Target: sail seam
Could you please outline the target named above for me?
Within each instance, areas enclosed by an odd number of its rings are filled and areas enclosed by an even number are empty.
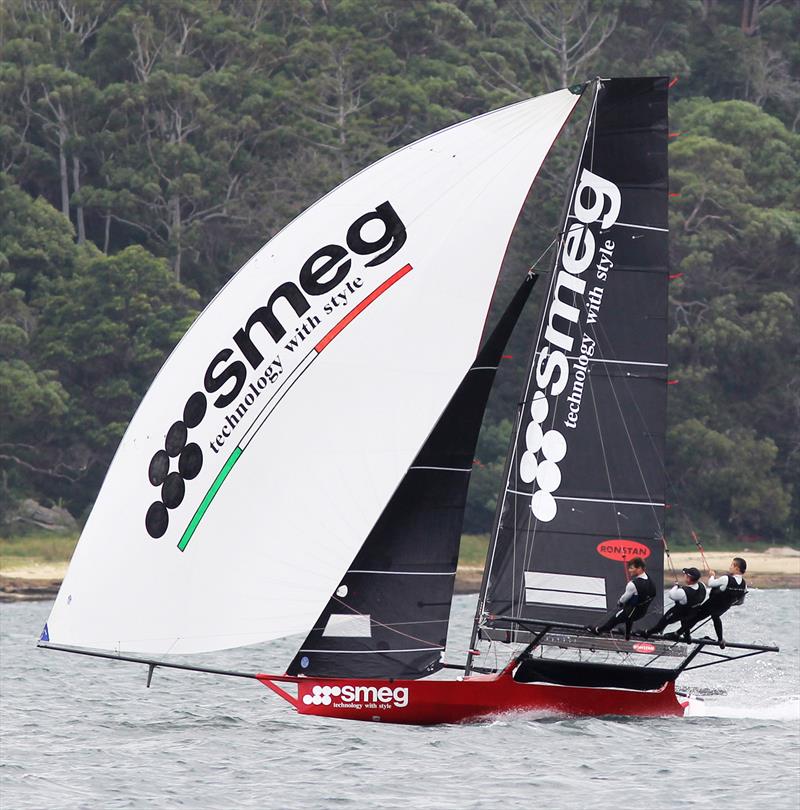
[[[626,505],[633,505],[650,506],[665,507],[664,503],[648,501],[636,501],[613,499],[603,499],[585,498],[559,495],[553,497],[557,500],[565,500],[586,502],[599,503],[608,503]],[[530,497],[530,492],[521,491],[509,488],[507,491],[513,494],[523,496]]]
[[[423,576],[452,576],[456,574],[456,571],[442,572],[421,572],[399,571],[376,570],[358,569],[350,569],[347,573],[372,574],[401,575],[414,576],[422,575]]]
[[[441,470],[445,471],[466,472],[471,472],[473,468],[460,468],[444,467],[432,466],[417,465],[409,467],[409,470]]]
[[[587,357],[587,361],[591,363],[594,362],[607,364],[636,365],[652,367],[668,367],[668,363],[662,363],[638,361],[621,360],[613,359],[606,359],[594,357],[591,358]],[[573,355],[566,358],[570,360],[579,360],[579,355]]]
[[[419,652],[429,652],[433,650],[443,650],[444,646],[430,646],[432,647],[418,648],[392,649],[372,650],[349,650],[319,649],[301,648],[299,652],[305,652],[325,654],[379,654],[396,653]]]

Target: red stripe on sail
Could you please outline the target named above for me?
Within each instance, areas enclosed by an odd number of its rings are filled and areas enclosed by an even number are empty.
[[[412,270],[412,266],[407,264],[390,277],[377,288],[331,329],[315,346],[315,350],[319,353],[356,317],[368,306],[402,277]]]

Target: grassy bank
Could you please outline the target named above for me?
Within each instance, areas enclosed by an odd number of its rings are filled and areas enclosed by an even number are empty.
[[[478,535],[462,535],[458,567],[483,567],[485,561],[489,540],[489,534],[482,534]]]
[[[78,538],[77,534],[61,534],[41,532],[15,536],[0,536],[0,571],[40,563],[62,563],[70,560]],[[458,567],[483,567],[489,542],[489,534],[468,535],[462,537]],[[698,554],[694,544],[678,543],[671,546],[673,555]],[[729,547],[732,553],[742,553],[742,546],[731,543]],[[717,547],[707,548],[708,553],[722,551]],[[753,551],[762,550],[757,546]]]
[[[68,562],[71,557],[79,535],[71,533],[66,534],[47,532],[42,532],[9,537],[0,537],[0,571],[41,563],[57,563]]]

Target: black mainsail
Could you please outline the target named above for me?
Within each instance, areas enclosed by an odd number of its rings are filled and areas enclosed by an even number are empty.
[[[418,678],[438,670],[446,641],[468,485],[482,418],[503,350],[537,277],[529,272],[472,365],[288,669],[289,675]]]
[[[563,228],[507,459],[505,486],[499,499],[475,626],[514,627],[503,616],[593,625],[614,606],[626,583],[625,559],[645,557],[649,574],[659,586],[663,580],[662,542],[665,504],[664,442],[666,421],[668,242],[667,201],[667,78],[599,80]]]

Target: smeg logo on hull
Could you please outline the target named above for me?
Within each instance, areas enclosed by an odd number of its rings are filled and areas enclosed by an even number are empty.
[[[388,200],[355,219],[347,229],[343,245],[331,243],[314,250],[298,271],[296,280],[287,280],[275,287],[264,302],[251,312],[244,325],[233,333],[230,346],[222,348],[211,358],[204,375],[201,390],[194,392],[186,401],[181,419],[174,422],[166,432],[164,444],[151,458],[147,472],[150,485],[160,488],[160,499],[150,505],[145,516],[145,527],[151,538],[161,538],[169,527],[169,511],[178,507],[184,500],[187,481],[196,478],[203,466],[203,454],[199,445],[189,441],[189,431],[199,426],[207,414],[209,403],[218,409],[226,408],[240,395],[250,375],[264,363],[266,351],[270,353],[293,325],[275,313],[275,304],[282,301],[282,313],[293,311],[295,320],[302,318],[309,310],[314,297],[327,294],[344,283],[352,268],[354,257],[370,257],[362,268],[377,267],[395,255],[406,242],[407,234],[404,224]],[[173,469],[173,459],[177,459],[177,469]]]

